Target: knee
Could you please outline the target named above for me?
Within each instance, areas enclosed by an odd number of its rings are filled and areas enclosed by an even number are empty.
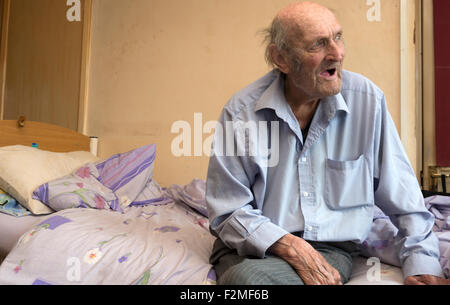
[[[249,265],[245,266],[239,264],[231,267],[225,272],[222,274],[217,283],[220,285],[263,285],[270,281],[270,275],[266,272],[257,266],[253,265]]]
[[[250,268],[244,268],[238,264],[231,267],[224,272],[218,279],[217,284],[222,285],[251,285],[253,284],[251,280],[253,271],[252,273],[249,269]]]
[[[238,264],[231,267],[218,278],[217,284],[222,285],[302,285],[303,283],[298,275],[294,272],[290,270],[285,270],[282,268],[277,268],[266,263],[262,260],[254,261],[250,264]]]

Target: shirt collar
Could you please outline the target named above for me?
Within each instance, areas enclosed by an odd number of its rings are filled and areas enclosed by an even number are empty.
[[[282,73],[276,69],[271,72],[274,76],[274,79],[268,88],[264,92],[256,104],[255,111],[258,111],[262,109],[273,109],[279,118],[285,119],[288,117],[288,113],[286,107],[289,107],[284,94],[284,77]]]
[[[337,111],[342,111],[350,114],[350,110],[348,108],[347,104],[344,99],[341,93],[339,93],[333,96],[327,97],[326,98],[322,100],[326,106],[326,110],[328,118],[330,121],[332,117],[333,118]]]
[[[273,109],[277,117],[287,123],[290,127],[296,134],[301,134],[300,129],[298,122],[293,113],[291,108],[286,100],[284,92],[285,88],[285,79],[284,75],[278,70],[276,69],[270,72],[274,74],[274,79],[270,86],[265,91],[257,102],[255,106],[255,111],[263,109]]]

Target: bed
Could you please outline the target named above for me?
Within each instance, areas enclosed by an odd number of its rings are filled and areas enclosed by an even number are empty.
[[[152,144],[112,156],[106,159],[100,159],[89,152],[89,138],[69,130],[43,123],[31,122],[0,121],[0,187],[13,198],[32,211],[33,215],[18,217],[0,213],[0,284],[46,285],[51,284],[187,285],[216,285],[216,277],[213,266],[209,264],[209,258],[215,238],[210,233],[204,197],[205,182],[194,177],[190,184],[161,187],[153,178],[153,167],[156,160],[156,147]],[[365,246],[365,255],[355,259],[352,277],[348,285],[399,285],[403,283],[401,269],[388,260],[368,258],[373,254],[379,254],[369,241]],[[21,191],[18,185],[27,180]],[[31,147],[31,143],[37,143],[38,149]]]
[[[26,117],[20,117],[17,121],[5,120],[0,120],[0,147],[16,145],[22,145],[26,147],[30,147],[40,145],[40,149],[58,152],[83,151],[89,151],[90,147],[90,138],[68,129],[46,123],[26,121]],[[45,216],[32,216],[16,217],[0,212],[0,262],[13,247],[19,238],[27,229],[31,227],[39,220],[45,218]],[[88,156],[94,160],[94,157]]]
[[[197,204],[195,196],[201,193],[204,181],[194,180],[190,187],[173,186],[163,188],[152,178],[156,152],[156,145],[149,145],[102,160],[90,153],[90,138],[67,129],[43,123],[22,121],[0,121],[0,187],[12,200],[16,200],[32,214],[21,217],[0,213],[0,284],[173,284],[202,285],[215,283],[215,273],[208,260],[214,239],[210,234],[204,207]]]

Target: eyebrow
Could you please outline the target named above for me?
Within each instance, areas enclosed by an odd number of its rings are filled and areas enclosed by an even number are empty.
[[[308,41],[308,44],[316,42],[322,40],[328,40],[329,38],[329,36],[319,36],[312,40]],[[343,31],[344,32],[342,28],[337,31],[333,33],[333,37],[334,37],[340,34],[341,35],[343,35]]]

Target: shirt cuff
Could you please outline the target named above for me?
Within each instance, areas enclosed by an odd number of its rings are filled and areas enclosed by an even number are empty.
[[[258,229],[248,236],[246,243],[245,250],[249,254],[253,255],[260,258],[265,258],[268,248],[272,246],[276,242],[284,236],[290,233],[289,232],[274,224],[270,222],[266,222],[261,224]]]
[[[422,254],[412,254],[406,258],[404,262],[402,267],[404,279],[410,276],[421,275],[432,275],[438,277],[444,278],[443,271],[438,259],[434,257],[429,256]]]

